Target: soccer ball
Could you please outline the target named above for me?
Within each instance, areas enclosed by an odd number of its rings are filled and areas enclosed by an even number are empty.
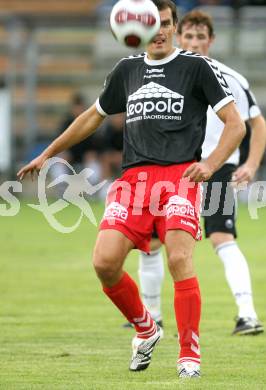
[[[112,32],[117,41],[126,46],[136,48],[148,44],[158,32],[160,28],[160,15],[158,10],[154,3],[150,0],[119,0],[114,6],[110,15],[110,23]]]

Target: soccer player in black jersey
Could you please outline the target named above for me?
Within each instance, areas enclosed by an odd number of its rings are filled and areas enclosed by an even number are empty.
[[[201,308],[200,291],[192,260],[195,243],[200,237],[199,218],[200,196],[200,183],[208,179],[223,163],[239,144],[245,133],[244,125],[237,110],[231,93],[218,68],[208,59],[199,56],[193,57],[172,46],[177,26],[176,8],[171,0],[153,0],[160,12],[161,24],[159,32],[147,46],[145,54],[122,59],[108,75],[102,92],[95,104],[77,118],[42,154],[19,171],[18,176],[22,179],[25,174],[40,170],[46,160],[88,137],[102,122],[106,115],[126,112],[124,135],[123,166],[124,173],[120,179],[116,180],[110,189],[94,252],[93,263],[105,293],[135,328],[136,334],[132,342],[133,352],[129,370],[135,371],[144,370],[149,366],[153,349],[161,337],[161,329],[156,324],[142,302],[135,282],[123,269],[124,260],[131,249],[137,248],[148,252],[152,232],[155,226],[160,239],[166,245],[169,269],[174,282],[174,307],[179,337],[178,376],[190,378],[200,376],[199,324]],[[207,107],[211,105],[225,126],[218,146],[205,161],[201,162],[201,146],[204,139]]]

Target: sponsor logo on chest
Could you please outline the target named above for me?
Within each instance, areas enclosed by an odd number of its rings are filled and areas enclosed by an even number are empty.
[[[184,103],[184,96],[165,87],[154,82],[150,82],[139,89],[128,97],[127,112],[127,123],[132,121],[141,120],[152,119],[175,120],[182,120],[181,115],[183,111]]]

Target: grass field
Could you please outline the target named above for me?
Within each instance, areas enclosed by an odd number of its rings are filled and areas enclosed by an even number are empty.
[[[177,343],[172,300],[173,292],[172,283],[168,274],[164,284],[163,297],[163,307],[165,327],[165,337],[154,352],[152,364],[146,372],[130,373],[128,367],[131,353],[130,346],[133,331],[122,329],[123,318],[102,293],[90,261],[97,230],[84,219],[77,231],[71,234],[60,234],[52,229],[41,214],[24,204],[16,218],[0,217],[1,246],[0,269],[1,273],[0,292],[1,296],[0,317],[0,389],[89,389],[94,390],[169,389],[266,389],[266,339],[265,334],[253,337],[232,337],[233,319],[236,314],[236,309],[223,275],[223,267],[205,239],[197,247],[195,261],[201,285],[203,304],[201,328],[202,377],[199,381],[179,382],[175,370]],[[266,208],[259,211],[260,220],[250,221],[246,208],[242,207],[239,214],[239,242],[249,261],[253,279],[253,287],[256,307],[262,321],[266,324],[266,249],[265,242],[266,220]],[[71,224],[75,222],[79,211],[70,207],[62,212],[61,219]],[[137,251],[133,251],[127,262],[126,268],[137,279]],[[94,210],[98,220],[103,212],[102,205],[95,205]]]

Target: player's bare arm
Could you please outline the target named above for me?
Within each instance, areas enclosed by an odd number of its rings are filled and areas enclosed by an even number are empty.
[[[219,142],[217,146],[207,159],[204,161],[192,164],[184,173],[183,177],[189,177],[190,181],[198,182],[207,180],[211,177],[214,172],[218,170],[232,153],[239,145],[245,134],[245,125],[234,103],[230,102],[225,106],[220,109],[217,113],[220,119],[224,122],[225,126]]]
[[[238,184],[244,182],[249,182],[253,179],[262,159],[265,150],[266,142],[266,124],[263,116],[261,114],[249,120],[252,130],[251,135],[249,155],[248,156],[247,161],[236,170],[233,176],[233,180]]]
[[[92,105],[89,109],[85,111],[73,121],[71,125],[58,137],[36,158],[29,163],[20,170],[17,174],[21,181],[26,174],[31,173],[32,178],[35,172],[39,172],[46,160],[54,156],[63,151],[68,149],[72,146],[82,141],[93,133],[100,125],[104,119],[104,118],[97,110],[95,105]]]

